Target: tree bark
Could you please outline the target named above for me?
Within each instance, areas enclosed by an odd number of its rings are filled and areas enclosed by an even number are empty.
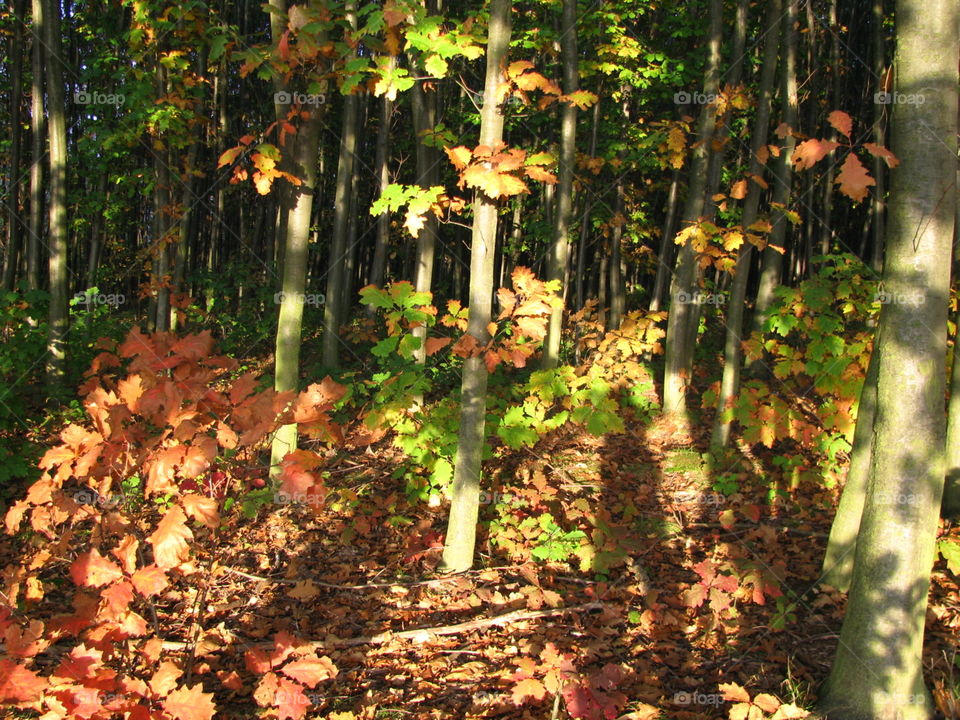
[[[11,291],[15,285],[22,243],[22,224],[19,207],[20,203],[21,129],[22,72],[23,58],[23,36],[25,1],[21,0],[13,0],[14,34],[10,41],[9,73],[11,90],[10,97],[10,121],[11,133],[9,179],[9,189],[7,197],[7,244],[3,268],[2,287]]]
[[[43,231],[45,119],[44,110],[44,76],[42,56],[42,46],[43,0],[32,0],[31,49],[31,159],[30,186],[30,208],[27,245],[27,265],[26,269],[27,287],[33,289],[40,289],[40,237]]]
[[[485,436],[487,369],[481,355],[464,360],[461,394],[460,430],[452,486],[451,507],[444,548],[442,568],[449,572],[461,572],[472,568],[479,511],[480,472]],[[497,202],[478,190],[475,195],[471,250],[469,321],[467,332],[484,346],[488,339],[487,326],[492,316],[493,266],[498,221]],[[481,115],[480,144],[492,146],[503,138],[503,115],[496,98],[498,88],[503,81],[502,65],[509,48],[512,3],[508,0],[491,0],[483,104]]]
[[[576,133],[577,107],[571,102],[564,102],[561,111],[561,132],[558,189],[556,195],[556,207],[553,242],[548,258],[547,279],[564,282],[568,266],[570,247],[569,236],[573,197],[573,183],[576,155]],[[561,46],[563,81],[563,92],[568,95],[577,91],[579,78],[576,30],[576,0],[562,0]],[[544,343],[542,364],[544,368],[556,368],[559,362],[564,306],[551,309],[546,339]],[[565,296],[566,285],[560,293]]]
[[[926,720],[935,714],[931,696],[923,681],[922,654],[926,606],[944,478],[946,336],[951,251],[957,194],[956,168],[958,35],[960,31],[960,9],[954,0],[897,0],[897,92],[923,95],[923,104],[895,103],[892,108],[892,150],[902,162],[891,178],[884,284],[891,297],[905,299],[883,305],[880,320],[878,391],[870,476],[857,541],[849,600],[832,669],[822,693],[822,707],[830,718]]]

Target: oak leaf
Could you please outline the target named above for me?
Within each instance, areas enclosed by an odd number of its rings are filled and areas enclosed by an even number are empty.
[[[212,720],[216,711],[216,707],[212,699],[214,693],[202,693],[202,684],[198,683],[191,688],[187,687],[172,691],[163,702],[163,708],[177,720]]]
[[[867,170],[855,154],[848,154],[834,183],[840,185],[840,191],[856,202],[861,202],[868,194],[868,187],[876,185],[875,181],[869,174]]]
[[[153,546],[155,563],[160,569],[167,569],[177,566],[189,556],[189,541],[193,539],[193,534],[186,523],[187,518],[182,509],[179,505],[174,505],[169,509],[161,520],[156,529],[147,539]]]

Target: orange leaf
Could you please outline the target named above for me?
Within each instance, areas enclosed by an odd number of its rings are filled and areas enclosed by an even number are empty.
[[[515,705],[523,705],[527,698],[533,698],[538,701],[543,699],[546,695],[546,689],[540,681],[531,677],[519,681],[514,688],[512,692],[512,698]]]
[[[0,662],[0,702],[27,702],[39,699],[47,685],[47,681],[25,667],[13,663],[3,658]]]
[[[149,597],[157,594],[164,590],[168,584],[165,572],[154,563],[138,570],[132,575],[131,580],[134,586],[139,593],[145,597]]]
[[[459,146],[452,148],[444,148],[450,160],[457,170],[460,171],[464,170],[471,161],[472,155],[470,149],[464,146]]]
[[[98,550],[94,549],[81,555],[73,562],[70,568],[71,577],[78,586],[97,587],[114,582],[122,577],[122,571],[118,565],[100,555]]]
[[[163,702],[163,708],[177,720],[212,720],[216,711],[216,707],[212,700],[213,693],[202,693],[202,684],[198,683],[191,688],[186,687],[173,691]]]
[[[795,169],[802,170],[808,169],[821,160],[830,152],[839,146],[839,143],[812,138],[800,143],[795,149],[792,160]]]
[[[174,505],[169,509],[161,520],[156,529],[147,539],[153,546],[156,565],[162,569],[167,569],[177,566],[189,556],[189,542],[193,537],[193,533],[186,524],[186,516],[179,505]]]
[[[864,143],[864,148],[873,155],[882,158],[886,163],[889,168],[894,168],[898,166],[900,161],[891,151],[884,147],[873,143]]]
[[[742,702],[749,703],[751,698],[745,689],[734,683],[724,683],[719,685],[719,689],[725,700],[733,702]]]
[[[278,713],[277,720],[301,720],[305,715],[308,707],[313,703],[303,692],[303,686],[284,678],[280,678],[274,701]]]
[[[855,202],[861,202],[868,194],[867,188],[876,184],[875,180],[870,176],[866,168],[854,154],[850,152],[834,182],[840,185],[840,191],[849,197]]]
[[[318,657],[314,655],[309,655],[286,665],[280,671],[287,676],[311,688],[315,687],[320,682],[334,677],[338,674],[338,670],[332,661],[327,657]]]
[[[108,604],[113,611],[117,613],[125,612],[128,608],[134,597],[133,592],[133,586],[129,581],[125,581],[114,584],[102,591],[101,596]]]
[[[427,356],[431,356],[452,342],[452,338],[448,337],[430,337],[426,339],[425,346],[425,352]]]
[[[187,494],[180,499],[186,514],[190,517],[211,529],[217,528],[220,518],[218,510],[218,502],[214,499],[210,497],[206,497],[196,494]]]
[[[459,357],[466,358],[470,358],[480,353],[480,346],[476,338],[468,333],[466,333],[452,346],[452,352]]]
[[[742,199],[746,197],[747,191],[747,184],[745,180],[741,179],[733,184],[730,191],[730,196],[735,199]]]
[[[148,683],[151,690],[160,697],[164,697],[171,693],[177,685],[177,681],[184,672],[176,664],[171,661],[163,661]]]
[[[846,112],[835,110],[828,114],[827,120],[830,125],[849,140],[852,129],[852,119]]]

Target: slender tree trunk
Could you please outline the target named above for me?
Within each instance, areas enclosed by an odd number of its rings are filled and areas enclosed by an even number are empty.
[[[42,55],[43,41],[42,37],[43,7],[44,0],[32,0],[31,51],[31,140],[30,205],[29,225],[27,243],[27,288],[32,289],[40,289],[40,240],[43,230],[44,189],[43,185],[44,171],[45,124],[43,87],[44,83],[44,76]]]
[[[798,116],[796,73],[796,34],[794,25],[797,11],[796,0],[788,0],[783,21],[783,65],[782,88],[784,108],[783,122],[792,129],[796,131]],[[779,284],[782,271],[783,253],[768,247],[762,254],[761,272],[752,325],[752,332],[760,330],[774,298],[774,291]],[[774,202],[786,207],[790,196],[792,177],[791,159],[796,140],[792,134],[785,137],[785,147],[774,167]],[[770,245],[783,248],[787,225],[787,219],[777,211],[769,240]]]
[[[960,31],[960,8],[954,0],[897,0],[897,92],[922,94],[923,104],[893,104],[892,150],[902,162],[892,177],[883,283],[892,296],[909,299],[882,306],[879,345],[880,361],[870,477],[857,540],[851,588],[836,655],[821,697],[823,708],[830,718],[926,720],[934,715],[932,698],[924,683],[922,655],[927,598],[944,482],[946,335],[951,252],[957,197],[956,171],[958,35]]]
[[[663,294],[667,284],[667,278],[674,263],[674,237],[676,233],[676,222],[678,203],[680,170],[675,168],[672,173],[670,187],[668,192],[666,213],[662,229],[656,276],[649,307],[650,312],[658,312],[663,300]]]
[[[609,282],[610,310],[605,327],[607,331],[615,330],[619,328],[622,322],[625,310],[626,301],[624,281],[621,264],[621,247],[623,227],[623,222],[617,222],[611,234],[611,240],[612,246],[609,267]],[[616,202],[614,212],[615,216],[621,217],[624,212],[624,189],[622,179],[616,185]]]
[[[22,242],[22,225],[20,211],[21,121],[23,46],[23,29],[25,21],[25,0],[13,0],[14,32],[10,42],[9,72],[11,92],[10,97],[10,123],[11,131],[10,146],[9,189],[7,197],[7,244],[3,270],[2,287],[11,291],[15,284]]]
[[[41,23],[44,38],[48,107],[48,128],[50,183],[49,230],[48,234],[50,305],[48,319],[48,351],[46,367],[47,383],[51,388],[62,380],[65,369],[65,337],[68,330],[68,279],[67,256],[68,251],[67,198],[67,145],[63,70],[61,60],[60,6],[58,0],[49,0],[43,8]]]
[[[741,346],[746,293],[754,246],[747,241],[740,247],[728,304],[723,373],[711,443],[715,446],[726,447],[730,437],[730,421],[724,415],[739,391],[741,364]],[[753,178],[762,178],[765,165],[759,161],[759,153],[766,146],[769,128],[772,92],[775,79],[781,32],[777,30],[782,9],[782,0],[768,0],[764,26],[769,29],[764,41],[764,52],[758,91],[758,106],[751,141],[750,158],[748,174],[751,178],[740,225],[745,229],[755,222],[763,189]]]
[[[665,366],[663,388],[663,412],[674,416],[681,425],[688,425],[686,393],[692,370],[696,327],[699,316],[699,306],[697,292],[697,264],[691,242],[687,241],[680,249],[675,277],[672,284],[665,350]],[[704,212],[704,197],[709,164],[709,145],[715,129],[715,108],[708,104],[703,106],[698,124],[698,139],[700,143],[693,152],[687,198],[683,218],[686,224],[696,223]],[[708,58],[704,84],[704,96],[716,96],[719,88],[720,49],[722,37],[722,4],[720,0],[710,0],[710,25]]]
[[[345,315],[341,300],[345,277],[345,261],[349,223],[349,196],[352,183],[357,136],[358,97],[352,94],[344,97],[344,104],[334,205],[334,219],[325,296],[326,302],[324,310],[324,328],[322,340],[322,362],[325,367],[331,369],[338,367],[340,343],[339,330]],[[351,27],[357,28],[356,2],[349,0],[344,8]]]
[[[578,243],[577,272],[577,293],[575,306],[578,310],[583,307],[586,297],[584,286],[587,242],[590,216],[593,205],[587,193],[583,193],[583,210]],[[589,156],[594,157],[596,153],[600,119],[601,103],[599,99],[594,105],[592,111],[592,121],[589,151]]]
[[[478,355],[464,360],[461,390],[461,409],[459,435],[452,487],[451,506],[446,535],[442,567],[449,572],[461,572],[472,568],[479,511],[479,496],[481,465],[485,437],[487,370],[482,357]],[[478,190],[475,195],[471,253],[469,320],[467,332],[484,346],[488,339],[487,326],[492,316],[493,266],[498,221],[497,202]],[[498,88],[503,81],[502,64],[509,50],[511,0],[491,0],[483,104],[481,115],[480,144],[492,146],[503,138],[503,115],[496,98]]]
[[[556,196],[556,218],[553,242],[548,258],[547,279],[564,282],[567,270],[570,246],[569,234],[573,196],[573,183],[576,155],[576,132],[577,108],[572,102],[565,102],[561,111],[561,133],[558,189]],[[564,94],[570,95],[578,89],[579,72],[578,68],[576,26],[576,0],[562,0],[561,49]],[[552,309],[543,350],[543,368],[555,368],[559,364],[560,346],[564,309],[562,305]],[[561,292],[565,296],[566,284]]]
[[[382,194],[390,182],[388,145],[390,136],[390,125],[393,112],[393,102],[384,94],[381,104],[381,113],[375,152],[375,170],[379,183],[379,193]],[[384,282],[390,231],[390,217],[389,212],[383,212],[377,219],[376,241],[373,260],[369,277],[369,283],[378,286],[382,286]],[[371,315],[374,309],[371,305],[369,309]]]
[[[886,166],[882,158],[874,156],[872,174],[876,183],[871,205],[871,215],[872,241],[870,260],[870,265],[876,273],[882,272],[885,223]],[[884,0],[874,0],[872,7],[872,67],[875,78],[885,77],[886,59],[883,25],[884,17]],[[873,142],[881,146],[885,146],[885,133],[887,105],[874,101]]]
[[[946,517],[953,517],[960,516],[960,345],[960,329],[954,339],[952,369],[948,410],[946,445],[946,483],[941,513]]]
[[[280,305],[275,350],[275,390],[281,392],[299,389],[299,359],[302,336],[302,324],[306,285],[310,226],[317,175],[317,158],[323,120],[320,106],[309,106],[309,117],[302,120],[297,132],[288,143],[294,146],[287,151],[292,154],[282,160],[286,170],[301,180],[300,186],[291,185],[281,197],[286,204],[286,233],[281,285],[281,291],[276,298]],[[297,425],[291,424],[280,427],[273,436],[271,451],[271,474],[276,477],[282,459],[297,447]],[[280,36],[274,35],[274,43]]]

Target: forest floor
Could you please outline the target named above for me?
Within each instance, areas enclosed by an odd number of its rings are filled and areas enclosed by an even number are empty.
[[[761,478],[760,463],[746,452],[723,476],[736,485],[728,496],[716,491],[701,455],[706,438],[677,446],[669,428],[628,423],[627,432],[599,437],[572,431],[556,432],[530,450],[503,454],[488,463],[486,479],[494,502],[481,507],[481,520],[500,522],[493,531],[482,522],[476,570],[453,577],[437,574],[446,509],[407,502],[402,481],[390,477],[398,458],[388,442],[337,460],[328,468],[331,493],[319,515],[302,505],[272,506],[235,525],[208,564],[207,582],[182,583],[156,602],[157,619],[168,648],[181,653],[196,680],[216,674],[218,718],[253,718],[260,712],[249,676],[261,647],[301,641],[331,660],[338,674],[312,690],[306,718],[596,718],[667,719],[803,717],[829,670],[844,611],[843,595],[817,584],[837,491],[810,487],[772,493]],[[956,688],[960,603],[956,580],[940,562],[935,567],[929,606],[924,667],[941,713],[950,718],[950,687]],[[547,513],[587,532],[592,550],[571,554],[581,542],[551,526],[522,524],[526,515]],[[0,554],[11,560],[19,553],[11,537],[1,539]],[[549,559],[530,559],[533,546]],[[195,661],[185,660],[195,642]]]

